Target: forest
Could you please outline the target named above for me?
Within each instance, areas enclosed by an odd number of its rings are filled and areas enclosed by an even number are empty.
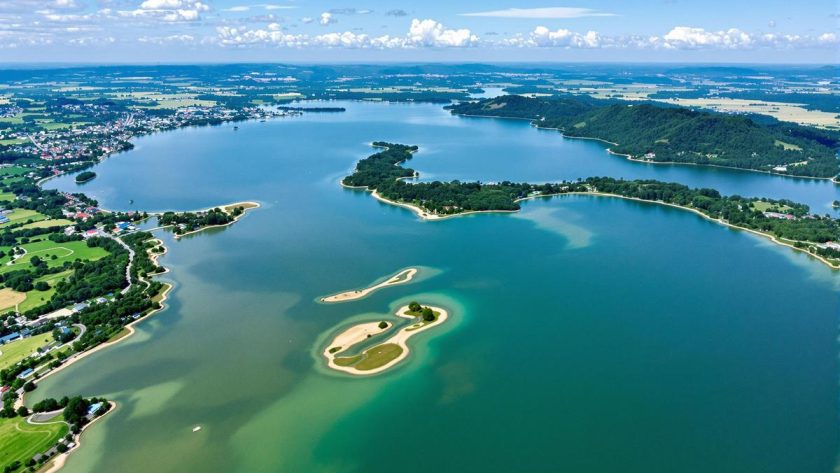
[[[642,103],[619,102],[569,96],[534,98],[513,95],[473,102],[465,102],[447,107],[453,114],[528,119],[539,127],[559,129],[565,136],[598,139],[613,143],[611,151],[654,162],[673,162],[723,166],[802,176],[830,178],[840,174],[840,163],[836,155],[840,142],[840,133],[788,123],[760,124],[749,117],[691,110],[686,108]]]
[[[777,237],[801,242],[818,243],[840,240],[840,221],[828,216],[810,215],[808,206],[785,200],[775,200],[736,196],[722,196],[717,190],[704,188],[696,189],[677,183],[669,183],[652,180],[626,180],[604,177],[591,177],[580,181],[539,184],[504,182],[492,184],[483,184],[479,182],[405,182],[417,175],[416,171],[400,165],[411,159],[418,147],[376,141],[373,145],[384,149],[358,162],[355,172],[342,181],[344,185],[375,190],[386,199],[415,205],[437,215],[452,215],[471,211],[490,210],[510,211],[520,209],[520,199],[568,193],[602,193],[648,201],[672,204],[696,210],[708,216],[737,226],[768,233]],[[759,202],[779,208],[785,208],[792,218],[778,218],[767,215],[755,206]]]

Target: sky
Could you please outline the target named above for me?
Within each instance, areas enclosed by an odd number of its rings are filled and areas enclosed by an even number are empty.
[[[625,62],[840,63],[840,3],[836,0],[782,1],[698,0],[582,0],[571,3],[501,0],[463,1],[350,0],[342,1],[264,0],[0,0],[0,63],[32,63],[79,62],[102,63],[287,62]]]

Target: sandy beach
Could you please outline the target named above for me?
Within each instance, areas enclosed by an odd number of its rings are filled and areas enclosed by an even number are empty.
[[[354,326],[338,335],[324,351],[324,355],[328,361],[328,366],[335,370],[355,375],[364,376],[376,374],[386,370],[392,367],[408,357],[410,351],[407,340],[417,334],[442,324],[447,320],[449,313],[444,309],[439,307],[427,306],[439,314],[434,322],[424,324],[420,321],[401,329],[395,334],[376,346],[387,344],[396,344],[403,350],[397,357],[382,366],[369,370],[359,370],[351,366],[338,366],[334,361],[337,355],[367,338],[366,333],[362,338],[358,337],[367,330],[371,330],[371,324],[380,333],[391,326],[378,330],[378,322],[365,323]],[[410,306],[404,305],[395,314],[400,317],[415,320],[418,318],[408,314]],[[331,353],[329,352],[330,348],[340,346],[341,350]],[[372,347],[362,353],[364,353],[376,347]]]
[[[320,302],[333,303],[345,302],[360,299],[380,289],[395,285],[404,284],[410,282],[419,271],[415,268],[409,268],[399,272],[385,281],[381,283],[359,290],[355,290],[347,291],[320,298]]]

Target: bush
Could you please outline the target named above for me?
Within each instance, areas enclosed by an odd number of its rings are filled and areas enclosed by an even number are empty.
[[[424,320],[428,322],[433,321],[435,320],[435,316],[433,311],[430,307],[426,307],[422,309],[422,316]]]
[[[380,329],[384,329],[388,327],[388,323],[384,321],[382,321],[378,324],[378,328]]]
[[[420,304],[415,301],[411,301],[413,302],[409,303],[409,310],[413,312],[417,312],[421,310],[421,308]]]

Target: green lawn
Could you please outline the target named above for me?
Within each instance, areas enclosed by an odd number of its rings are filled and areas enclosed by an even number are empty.
[[[361,371],[371,370],[382,366],[397,358],[404,350],[398,345],[391,343],[378,345],[366,351],[364,358],[355,365],[355,368]]]
[[[4,145],[5,146],[22,144],[26,142],[27,140],[23,138],[13,138],[9,139],[6,139],[0,140],[0,145]]]
[[[41,453],[47,450],[68,433],[69,429],[68,425],[63,422],[63,416],[58,416],[48,423],[42,424],[28,424],[24,417],[6,418],[0,419],[0,467],[4,467],[18,460],[22,465],[36,454]],[[25,470],[22,466],[20,471]]]
[[[85,241],[73,241],[61,243],[57,243],[49,240],[43,240],[19,246],[26,250],[27,254],[17,260],[11,265],[5,265],[0,266],[0,274],[6,273],[18,269],[31,269],[30,261],[33,256],[37,256],[46,262],[48,267],[53,267],[60,266],[66,261],[75,261],[76,259],[87,260],[97,260],[107,256],[108,252],[104,249],[99,247],[88,247]],[[51,256],[56,256],[55,260]]]
[[[756,201],[752,203],[752,207],[757,210],[761,212],[767,212],[771,207],[776,207],[776,211],[781,212],[786,212],[792,210],[790,206],[784,205],[772,204],[768,202]]]
[[[27,168],[16,166],[10,166],[8,167],[0,167],[0,176],[17,176],[24,175],[32,170]]]
[[[15,209],[10,213],[5,216],[11,221],[1,224],[0,225],[0,229],[15,223],[25,222],[29,220],[38,221],[46,219],[48,217],[34,210],[24,209]]]
[[[0,192],[0,201],[5,202],[14,201],[16,197],[14,193],[10,192]]]
[[[61,218],[63,219],[51,219],[43,220],[24,225],[20,227],[20,229],[41,228],[46,228],[56,226],[62,226],[62,227],[74,224],[74,222],[70,220]],[[2,201],[2,194],[0,194],[0,201]]]
[[[32,290],[26,293],[26,299],[22,302],[18,304],[18,309],[20,313],[24,313],[29,310],[39,307],[49,302],[55,293],[55,285],[60,281],[68,277],[73,274],[73,269],[65,271],[59,273],[46,275],[34,280],[35,283],[43,281],[49,284],[50,288],[45,291]]]
[[[0,370],[5,369],[16,364],[31,354],[36,352],[38,348],[47,344],[53,340],[51,333],[45,333],[14,341],[6,344],[0,345]]]

